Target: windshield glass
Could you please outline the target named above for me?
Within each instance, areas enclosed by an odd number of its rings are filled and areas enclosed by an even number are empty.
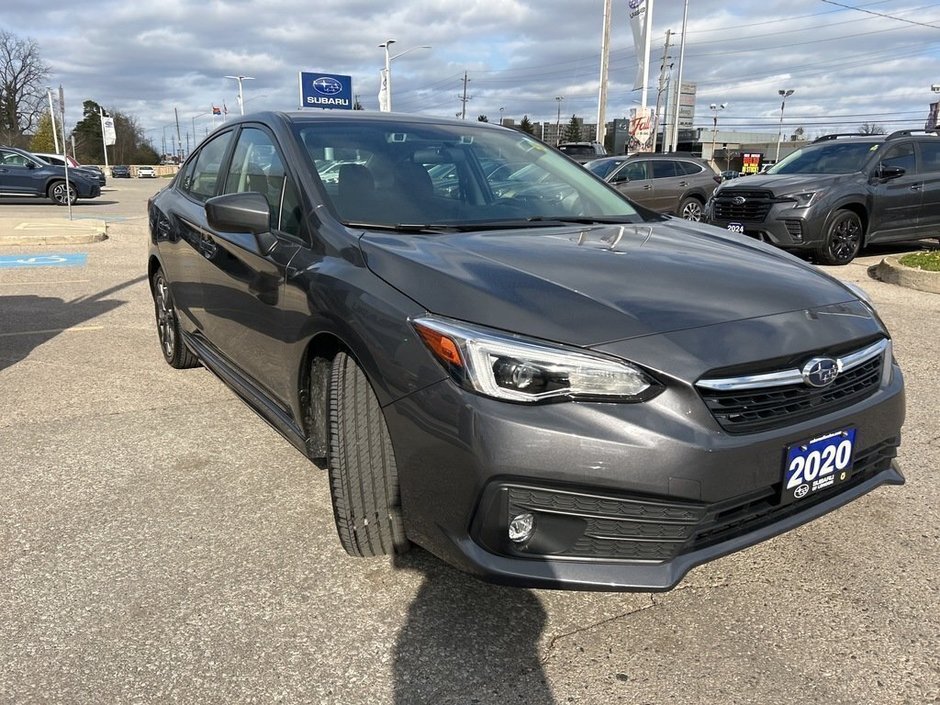
[[[817,144],[797,150],[769,169],[767,173],[772,174],[839,174],[856,172],[861,170],[871,154],[879,149],[881,142],[833,142],[824,144]]]
[[[468,224],[507,221],[540,222],[556,220],[640,220],[636,211],[625,198],[594,179],[590,174],[538,140],[514,130],[472,125],[437,124],[399,120],[299,120],[294,123],[295,135],[314,166],[333,208],[344,222],[388,226],[431,224],[459,226]]]

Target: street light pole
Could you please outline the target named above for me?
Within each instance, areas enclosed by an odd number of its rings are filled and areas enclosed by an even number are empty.
[[[385,106],[384,110],[380,105],[380,110],[387,112],[392,112],[392,84],[390,66],[392,61],[406,54],[419,49],[431,49],[432,47],[428,45],[424,45],[412,47],[395,55],[390,55],[389,49],[391,44],[395,43],[397,40],[390,39],[378,46],[385,49],[385,67],[384,71],[385,91]]]
[[[235,76],[229,75],[224,78],[229,78],[237,81],[238,87],[238,92],[237,99],[239,104],[241,116],[245,114],[244,108],[243,89],[242,84],[244,80],[254,80],[254,78],[249,76],[239,75]]]
[[[564,99],[564,96],[556,96],[555,99],[557,102],[556,132],[556,147],[561,141],[560,124],[560,120],[561,104]]]
[[[47,87],[47,95],[49,103],[50,115],[54,140],[55,149],[55,153],[59,155],[59,150],[57,132],[55,111],[53,106],[52,89],[51,87]],[[63,155],[65,151],[64,147],[65,135],[63,135],[63,150]]]
[[[499,111],[499,116],[500,114],[499,121],[499,125],[502,126],[503,124],[503,112],[505,108],[500,106]]]
[[[794,93],[794,89],[781,89],[777,92],[782,99],[780,113],[780,119],[778,131],[778,136],[775,159],[774,163],[779,162],[780,146],[782,139],[782,125],[786,98],[790,96]]]
[[[715,150],[717,135],[718,114],[720,110],[724,109],[729,105],[726,103],[719,104],[711,104],[710,108],[713,112],[713,135],[710,158],[717,166],[717,162],[715,158]]]

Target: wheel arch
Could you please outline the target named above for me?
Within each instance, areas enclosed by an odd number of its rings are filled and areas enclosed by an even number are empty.
[[[856,200],[847,200],[833,206],[826,218],[824,234],[827,231],[832,219],[839,210],[847,210],[854,213],[860,218],[862,229],[862,234],[861,247],[865,247],[867,243],[869,231],[869,212],[865,204]]]

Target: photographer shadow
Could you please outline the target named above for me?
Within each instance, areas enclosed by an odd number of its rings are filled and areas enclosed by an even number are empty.
[[[408,610],[406,622],[399,633],[393,653],[395,704],[402,705],[492,704],[514,702],[550,705],[555,702],[541,665],[538,644],[548,616],[539,600],[530,590],[485,584],[446,565],[424,551],[415,549],[395,559],[395,568],[421,572],[425,579]]]

